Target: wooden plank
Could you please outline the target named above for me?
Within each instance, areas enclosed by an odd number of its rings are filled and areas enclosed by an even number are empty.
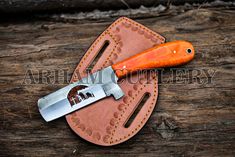
[[[206,70],[210,70],[210,75],[214,74],[212,78],[212,83],[200,83],[196,80],[191,80],[192,83],[181,84],[169,83],[172,78],[172,73],[170,69],[164,70],[159,89],[159,99],[151,117],[145,126],[138,134],[128,141],[119,145],[107,148],[94,145],[85,141],[74,134],[67,124],[64,118],[48,123],[44,122],[39,113],[36,105],[38,98],[65,85],[66,83],[55,84],[49,85],[45,83],[37,84],[26,84],[25,75],[28,70],[32,70],[34,78],[42,79],[37,72],[41,70],[52,70],[61,69],[67,71],[69,77],[86,50],[92,42],[114,19],[77,21],[65,23],[45,20],[2,24],[0,26],[0,105],[0,156],[81,156],[119,156],[125,155],[140,156],[235,156],[235,91],[235,64],[235,42],[235,11],[231,9],[223,9],[195,9],[176,14],[170,13],[150,18],[136,19],[141,23],[160,33],[170,41],[180,39],[191,41],[195,45],[196,51],[196,57],[191,63],[180,68],[188,68],[192,71],[200,70],[201,74],[196,77],[207,82]],[[187,70],[180,80],[189,79]]]
[[[81,0],[65,0],[61,1],[39,0],[10,0],[12,1],[6,0],[1,0],[0,3],[0,12],[5,13],[24,13],[39,12],[43,13],[48,12],[58,12],[65,11],[69,12],[74,11],[90,11],[95,9],[110,10],[120,9],[137,8],[141,6],[150,7],[160,5],[158,4],[165,5],[172,4],[177,5],[181,5],[187,3],[205,3],[205,1],[206,0],[197,0],[196,2],[192,0],[185,0],[181,1],[175,0],[168,1],[170,0],[157,0],[159,1],[151,0],[113,0],[103,1],[91,0],[87,1]],[[210,2],[214,0],[207,0],[206,2]],[[226,1],[230,1],[228,0],[223,0]]]

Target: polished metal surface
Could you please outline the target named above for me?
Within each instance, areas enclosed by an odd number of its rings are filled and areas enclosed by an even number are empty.
[[[117,79],[118,79],[113,70],[111,66],[102,70],[90,75],[86,78],[84,78],[81,80],[73,83],[63,88],[44,97],[38,100],[38,104],[39,110],[42,116],[46,121],[50,121],[56,119],[88,105],[96,101],[108,96],[113,95],[115,99],[117,99],[121,98],[124,94],[123,92],[117,83]],[[86,88],[81,90],[77,91],[77,95],[75,96],[77,100],[73,100],[72,102],[68,99],[68,95],[69,93],[72,89],[77,87],[78,86],[86,86]],[[88,92],[88,96],[86,95]],[[81,96],[79,94],[80,92]]]

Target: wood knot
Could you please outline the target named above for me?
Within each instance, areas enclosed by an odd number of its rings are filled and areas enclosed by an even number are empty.
[[[179,129],[178,125],[177,124],[174,119],[163,117],[161,117],[160,120],[156,126],[155,130],[156,130],[157,133],[161,135],[162,138],[167,139],[167,140],[172,138],[178,133]]]

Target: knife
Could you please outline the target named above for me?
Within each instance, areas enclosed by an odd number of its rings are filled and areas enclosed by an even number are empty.
[[[146,50],[129,58],[89,75],[89,76],[78,81],[70,84],[67,86],[39,99],[38,102],[38,107],[41,115],[47,122],[51,121],[75,111],[91,104],[99,100],[112,95],[116,100],[120,99],[124,94],[122,90],[118,84],[118,80],[122,78],[128,74],[133,73],[139,70],[168,67],[172,66],[176,66],[187,63],[193,59],[194,55],[194,49],[191,43],[184,41],[175,41],[162,44]]]

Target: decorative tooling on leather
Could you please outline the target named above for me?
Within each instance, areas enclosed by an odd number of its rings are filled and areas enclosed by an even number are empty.
[[[153,110],[157,100],[158,88],[157,76],[156,72],[151,72],[147,74],[143,73],[138,76],[131,77],[132,80],[128,80],[128,78],[122,79],[119,83],[126,96],[116,101],[111,97],[106,98],[91,105],[66,116],[67,121],[71,128],[81,137],[95,144],[106,146],[114,145],[125,141],[135,135],[143,126],[149,118]],[[71,80],[73,82],[78,80],[77,74],[79,73],[81,77],[85,77],[87,74],[86,69],[95,58],[105,41],[109,41],[109,45],[99,59],[91,71],[94,72],[131,56],[165,41],[163,37],[140,24],[124,17],[117,20],[110,26],[99,36],[86,53],[78,65]],[[146,93],[149,94],[149,97],[132,122],[129,127],[125,127],[125,125],[135,110]]]

